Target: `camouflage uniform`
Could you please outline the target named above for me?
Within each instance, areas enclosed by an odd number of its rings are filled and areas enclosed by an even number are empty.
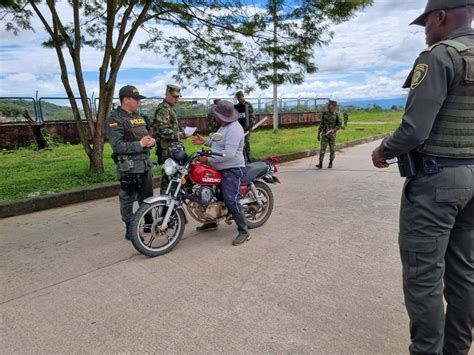
[[[122,219],[128,226],[133,216],[133,202],[138,201],[140,205],[146,197],[153,196],[152,177],[152,163],[149,152],[149,148],[142,148],[140,144],[140,138],[151,134],[147,129],[145,119],[137,112],[129,113],[118,107],[111,114],[107,119],[105,125],[106,134],[113,151],[113,158],[117,165],[117,177],[121,184],[121,189],[119,193],[120,209]]]
[[[330,153],[330,163],[335,159],[336,137],[336,133],[326,133],[333,129],[341,129],[341,122],[339,116],[339,114],[335,112],[331,113],[327,111],[323,113],[321,121],[318,130],[318,136],[321,136],[321,143],[319,159],[321,165],[322,164],[327,146],[329,145]]]
[[[156,138],[159,139],[159,144],[157,147],[158,160],[161,165],[169,156],[168,153],[168,149],[174,146],[176,142],[178,142],[181,129],[178,122],[177,115],[173,107],[165,101],[159,104],[154,114],[153,127],[156,133]]]
[[[344,110],[343,117],[344,123],[344,127],[347,127],[348,119],[348,113],[345,111]]]
[[[177,115],[173,106],[163,99],[163,102],[158,105],[154,115],[153,126],[155,134],[155,138],[157,139],[157,149],[158,163],[162,165],[169,156],[169,149],[174,147],[179,140],[181,132],[181,128],[178,121]],[[168,185],[169,181],[168,176],[163,172],[161,179],[161,193],[164,193]],[[180,87],[168,85],[166,90],[178,95],[180,94]]]

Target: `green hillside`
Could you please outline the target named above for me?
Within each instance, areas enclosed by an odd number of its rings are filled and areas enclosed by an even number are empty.
[[[22,117],[22,113],[27,110],[32,118],[35,119],[35,112],[33,102],[32,100],[16,99],[2,99],[0,102],[0,115],[1,121],[14,122],[20,122],[26,120]],[[67,106],[63,106],[41,100],[41,110],[43,119],[46,121],[73,120],[73,114],[71,108]],[[65,102],[68,100],[60,100]]]

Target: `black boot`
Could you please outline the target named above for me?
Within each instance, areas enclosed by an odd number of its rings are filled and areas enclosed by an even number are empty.
[[[151,233],[151,229],[153,222],[153,218],[150,212],[145,215],[144,219],[145,225],[144,223],[143,229],[144,233]]]
[[[127,222],[126,225],[126,229],[125,238],[126,240],[130,240],[131,238],[131,233],[130,222]]]
[[[320,161],[319,164],[316,165],[316,168],[322,169],[323,168],[322,163],[322,161]]]
[[[330,160],[328,166],[328,168],[333,168],[333,160]]]
[[[218,227],[217,223],[206,223],[202,225],[197,227],[196,228],[197,231],[213,231],[218,229]]]
[[[239,213],[241,214],[233,214],[233,217],[237,225],[238,230],[238,234],[234,239],[232,243],[234,246],[239,245],[250,239],[250,235],[248,232],[248,228],[243,213]]]

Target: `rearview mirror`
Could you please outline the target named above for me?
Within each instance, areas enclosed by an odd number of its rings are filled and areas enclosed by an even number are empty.
[[[209,135],[210,140],[214,141],[215,142],[221,141],[223,138],[222,134],[217,132],[214,132]]]

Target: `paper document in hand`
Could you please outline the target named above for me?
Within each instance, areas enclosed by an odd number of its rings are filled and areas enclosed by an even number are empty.
[[[184,128],[184,132],[185,136],[189,136],[194,135],[192,134],[196,131],[197,127],[189,127],[189,126]]]

